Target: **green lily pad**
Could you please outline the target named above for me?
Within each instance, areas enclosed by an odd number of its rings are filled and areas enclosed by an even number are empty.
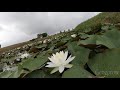
[[[62,78],[87,78],[95,76],[93,75],[87,71],[83,68],[77,65],[74,66],[63,73]]]
[[[0,78],[7,78],[14,72],[10,71],[5,71],[0,73]]]
[[[37,46],[37,48],[44,48],[48,45],[47,44],[44,44]]]
[[[116,30],[113,30],[106,32],[104,35],[100,36],[99,37],[96,43],[96,44],[100,44],[104,45],[109,48],[111,49],[112,48],[119,48],[120,46],[120,31]]]
[[[88,58],[89,56],[90,50],[83,47],[79,46],[74,42],[73,43],[69,43],[68,46],[68,50],[73,54],[71,55],[75,56],[75,59],[71,62],[74,64],[78,64],[83,66],[88,62]]]
[[[68,42],[64,41],[62,41],[58,43],[55,45],[55,48],[58,48],[66,44]]]
[[[63,41],[67,41],[71,40],[71,36],[67,37],[65,37],[61,40]]]
[[[58,75],[53,74],[49,74],[46,72],[42,70],[38,70],[34,71],[25,76],[25,78],[58,78]]]
[[[106,50],[106,52],[98,54],[88,61],[88,65],[90,68],[95,74],[99,76],[112,77],[120,77],[120,48],[116,48],[118,49]]]
[[[83,33],[79,33],[79,34],[81,38],[81,39],[85,39],[89,37],[90,35]]]
[[[110,30],[112,31],[108,31],[104,34],[102,35],[93,35],[87,39],[86,40],[82,40],[78,43],[80,44],[87,45],[94,44],[99,45],[103,45],[111,49],[114,48],[119,48],[120,46],[120,31],[116,30]]]
[[[9,77],[10,78],[16,78],[20,77],[21,74],[26,73],[28,73],[24,71],[20,65],[19,65],[18,69],[12,73]]]
[[[108,24],[107,26],[102,26],[101,29],[104,30],[108,30],[109,28]]]
[[[27,69],[31,71],[35,70],[41,67],[48,59],[48,55],[44,56],[39,55],[37,58],[33,59],[32,58],[28,60],[26,60],[26,61],[22,63],[22,67]]]
[[[44,78],[45,76],[45,75],[44,71],[40,70],[36,70],[38,71],[34,71],[25,76],[25,78]]]
[[[98,35],[90,35],[88,39],[79,41],[78,44],[80,45],[81,44],[85,45],[90,44],[96,44],[97,38],[98,40]]]

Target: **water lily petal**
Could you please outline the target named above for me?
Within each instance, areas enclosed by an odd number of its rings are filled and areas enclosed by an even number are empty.
[[[72,61],[75,57],[76,56],[72,57],[71,58],[71,54],[65,62],[67,64]]]
[[[64,66],[60,66],[59,68],[59,72],[62,73],[64,70]]]
[[[52,74],[58,71],[60,69],[57,67],[53,69],[50,73],[51,74]]]
[[[63,51],[60,51],[60,53],[56,53],[56,58],[58,62],[59,63],[63,63],[64,61],[64,55],[65,55]]]
[[[64,62],[66,60],[68,55],[68,51],[66,51],[64,57]]]
[[[53,54],[53,58],[57,57],[55,56],[57,55]]]
[[[48,57],[48,59],[52,62],[53,62],[53,58],[51,57],[52,58]]]
[[[57,51],[56,55],[55,60],[56,58],[57,63],[63,63],[64,52],[61,51],[59,54]]]
[[[56,55],[56,57],[60,56],[60,53],[57,52]]]
[[[44,66],[47,67],[57,67],[56,64],[55,64],[51,62],[46,63],[49,65]],[[50,64],[48,64],[48,63],[49,63]]]
[[[55,64],[59,63],[58,62],[52,55],[51,59],[49,56],[48,59]]]
[[[61,58],[62,57],[64,56],[64,52],[62,50],[60,53]]]
[[[51,64],[53,62],[47,62],[47,64]]]
[[[65,53],[62,51],[61,50],[59,56],[57,56],[58,59],[60,63],[64,63],[67,57],[68,53],[68,51],[65,52]]]
[[[66,68],[70,68],[74,65],[70,64],[65,65]]]

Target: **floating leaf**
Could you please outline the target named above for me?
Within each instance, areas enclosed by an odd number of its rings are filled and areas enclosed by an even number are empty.
[[[45,75],[44,71],[40,70],[36,70],[38,71],[34,71],[25,76],[25,78],[44,78],[45,76]]]
[[[0,73],[0,78],[7,78],[14,72],[12,71],[5,71]]]
[[[55,45],[55,48],[58,48],[66,44],[67,42],[64,41],[63,43],[63,41],[58,43]]]
[[[109,30],[109,26],[107,24],[106,26],[102,26],[101,29],[104,30]]]
[[[65,37],[61,40],[64,41],[65,41],[65,42],[70,40],[71,38],[71,36],[67,37]]]
[[[38,70],[34,71],[25,76],[25,78],[58,78],[58,76],[54,74],[49,74],[46,72],[42,70]]]
[[[33,59],[32,58],[28,60],[27,59],[24,63],[23,61],[22,67],[30,70],[31,71],[35,70],[36,69],[40,68],[40,66],[44,64],[48,59],[48,55],[44,56],[38,56],[37,58]]]
[[[104,35],[100,36],[99,37],[96,43],[96,44],[100,44],[104,45],[109,48],[111,49],[112,48],[119,48],[120,46],[120,31],[116,30],[113,30],[106,32]]]
[[[83,66],[87,63],[89,54],[90,52],[90,50],[80,46],[76,46],[78,45],[74,42],[73,43],[69,43],[68,46],[68,50],[73,54],[71,55],[75,56],[75,59],[71,62],[74,64],[78,64]]]
[[[97,45],[103,45],[109,48],[116,48],[115,44],[113,42],[109,37],[103,36],[99,36],[97,41],[96,42]]]
[[[8,77],[11,78],[16,78],[20,77],[21,74],[26,73],[22,68],[20,65],[19,66],[16,71],[15,71]]]
[[[98,54],[94,57],[88,61],[88,65],[90,68],[95,74],[99,76],[112,77],[120,77],[120,47],[119,49],[117,48],[118,49],[106,50],[106,52]]]
[[[87,78],[92,77],[94,76],[83,68],[77,65],[74,66],[63,73],[62,78]]]
[[[80,44],[87,45],[88,44],[89,45],[90,44],[103,45],[111,49],[112,48],[119,48],[120,46],[120,42],[119,44],[120,40],[120,31],[116,30],[110,30],[112,31],[108,31],[103,35],[93,35],[87,39],[86,40],[82,40],[78,43]]]
[[[46,44],[42,44],[36,47],[40,49],[43,48],[44,48],[48,45]]]
[[[79,33],[79,34],[81,38],[81,39],[85,39],[89,37],[90,35],[83,33]]]
[[[85,40],[81,40],[78,44],[80,45],[81,44],[85,45],[90,44],[96,44],[97,38],[98,40],[98,35],[93,35],[89,36],[89,38]]]

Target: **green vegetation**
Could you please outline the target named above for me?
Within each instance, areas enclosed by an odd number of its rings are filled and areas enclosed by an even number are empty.
[[[92,17],[94,18],[89,19],[86,21],[78,25],[74,30],[80,31],[84,32],[87,28],[87,30],[90,29],[92,30],[90,31],[95,31],[100,29],[101,25],[107,23],[112,23],[113,24],[120,23],[120,13],[118,12],[102,12],[104,13],[100,13],[99,15]]]
[[[44,37],[47,37],[49,35],[46,33],[42,33],[43,38]]]
[[[116,12],[104,12],[84,22],[79,25],[74,29],[72,31],[68,30],[67,32],[61,32],[57,34],[42,38],[38,38],[32,41],[28,42],[24,45],[23,44],[20,48],[14,49],[12,48],[5,52],[2,52],[0,58],[0,78],[120,78],[120,23],[120,13]],[[51,55],[57,52],[62,51],[60,50],[67,51],[68,51],[68,56],[75,56],[74,60],[70,63],[71,65],[72,63],[73,67],[68,69],[65,69],[63,73],[55,72],[57,73],[51,74],[50,73],[53,68],[49,68],[45,67],[48,61],[49,61],[48,57],[51,57]],[[21,59],[21,61],[16,61],[19,52],[26,52],[28,51],[31,56],[27,58]],[[11,67],[17,67],[16,70],[12,71],[8,70],[4,71],[2,66],[6,65],[6,64]],[[76,37],[72,37],[71,35],[73,35],[76,34]],[[44,41],[45,43],[42,42]]]

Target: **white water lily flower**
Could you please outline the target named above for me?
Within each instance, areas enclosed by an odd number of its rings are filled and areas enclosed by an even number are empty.
[[[74,34],[72,35],[70,36],[74,38],[78,35]]]
[[[47,41],[46,38],[43,42],[44,44],[48,42]]]
[[[57,37],[54,38],[57,39]]]
[[[55,67],[51,72],[51,74],[57,72],[58,70],[61,74],[63,72],[65,68],[70,68],[74,65],[70,64],[69,64],[75,57],[76,56],[72,57],[71,58],[71,54],[67,59],[68,53],[68,51],[65,52],[65,53],[62,51],[61,50],[58,54],[58,51],[55,55],[54,53],[53,56],[47,58],[52,62],[48,62],[47,64],[49,64],[44,67],[50,67],[51,68]]]
[[[52,39],[48,39],[49,43],[51,40]]]
[[[25,58],[29,57],[31,55],[27,53],[25,53],[21,55],[20,58],[24,59]]]
[[[19,50],[20,48],[21,47],[16,48]]]
[[[41,41],[37,42],[41,44],[43,42]]]
[[[16,61],[21,61],[21,59],[19,58],[17,58]]]

